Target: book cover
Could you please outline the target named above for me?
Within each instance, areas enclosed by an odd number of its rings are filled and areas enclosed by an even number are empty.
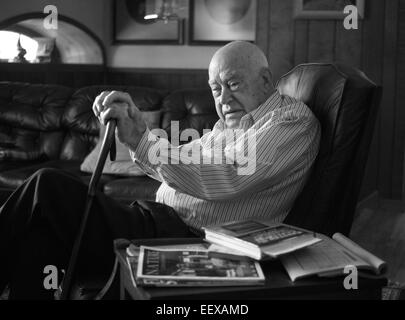
[[[230,248],[230,249],[241,252],[254,259],[261,260],[268,256],[275,258],[279,256],[314,244],[321,241],[313,232],[284,224],[271,224],[264,221],[252,220],[233,222],[204,228],[205,234],[205,238],[208,242]]]
[[[208,250],[200,249],[196,250],[190,249],[184,249],[149,247],[141,246],[139,249],[139,255],[133,254],[135,248],[132,248],[132,254],[127,259],[133,274],[133,281],[135,285],[150,286],[232,286],[255,285],[263,285],[265,280],[263,272],[259,264],[254,261],[243,261],[215,258],[208,256]]]

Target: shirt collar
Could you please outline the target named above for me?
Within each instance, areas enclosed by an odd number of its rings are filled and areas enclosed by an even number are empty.
[[[273,111],[277,108],[279,108],[282,104],[282,97],[276,89],[275,92],[262,104],[259,107],[248,114],[249,115],[253,118],[254,124],[268,113]]]
[[[249,128],[268,113],[274,110],[282,105],[283,97],[279,94],[278,90],[274,90],[276,91],[263,103],[259,107],[247,114],[242,117],[240,122],[239,129],[247,129]],[[225,127],[225,123],[221,119],[217,124],[222,131]]]

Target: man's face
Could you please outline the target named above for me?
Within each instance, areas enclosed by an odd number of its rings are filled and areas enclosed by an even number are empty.
[[[221,64],[214,64],[210,66],[209,75],[209,82],[215,102],[218,115],[225,123],[227,128],[234,129],[238,128],[241,118],[248,113],[256,109],[260,104],[264,102],[264,83],[262,75],[258,72],[250,72],[244,67],[221,66]]]

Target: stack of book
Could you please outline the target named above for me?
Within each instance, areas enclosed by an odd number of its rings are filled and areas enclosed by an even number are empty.
[[[175,286],[179,287],[200,286],[249,286],[265,284],[265,277],[259,262],[269,259],[279,259],[292,281],[309,276],[337,276],[342,275],[348,266],[354,266],[362,271],[361,275],[365,276],[374,277],[383,275],[387,269],[386,263],[339,233],[335,234],[332,238],[303,229],[284,224],[272,224],[265,221],[253,220],[246,220],[205,227],[205,243],[199,243],[154,247],[131,245],[127,248],[127,261],[131,271],[132,281],[135,286],[157,286],[162,287]]]
[[[210,256],[206,245],[173,246],[159,247],[136,246],[131,244],[127,249],[127,261],[131,271],[132,281],[135,286],[147,286],[166,287],[175,286],[179,287],[200,286],[244,286],[263,285],[265,281],[264,275],[259,263],[255,261],[245,261],[217,258]]]
[[[263,221],[249,220],[222,224],[205,228],[205,240],[213,244],[209,248],[211,255],[244,259],[248,257],[256,260],[279,259],[283,265],[291,280],[295,281],[304,277],[312,276],[331,277],[343,275],[347,268],[354,267],[360,270],[363,277],[375,277],[384,276],[387,270],[387,263],[380,259],[339,233],[334,234],[332,238],[288,225],[284,224],[273,224]]]
[[[276,258],[281,255],[301,249],[312,245],[321,241],[321,239],[317,237],[315,233],[288,225],[284,224],[273,224],[265,221],[253,220],[248,220],[244,221],[232,222],[219,225],[211,226],[204,228],[206,241],[214,244],[210,250],[214,253],[222,254],[225,256],[228,254],[235,256],[245,256],[257,260],[262,260],[270,258]]]

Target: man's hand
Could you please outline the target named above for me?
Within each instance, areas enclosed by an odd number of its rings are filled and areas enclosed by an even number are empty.
[[[103,125],[106,125],[109,119],[117,119],[117,135],[120,141],[134,151],[138,145],[141,138],[147,127],[142,118],[141,112],[135,105],[128,93],[116,91],[104,91],[98,96],[96,98],[93,104],[93,111],[96,116]]]

